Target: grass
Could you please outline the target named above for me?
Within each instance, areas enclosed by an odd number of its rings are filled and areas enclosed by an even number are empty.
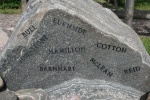
[[[18,14],[22,13],[22,9],[0,9],[0,13],[3,14]]]
[[[141,4],[135,5],[135,9],[138,10],[150,10],[150,4],[148,3],[144,4]]]
[[[141,39],[148,53],[150,54],[150,37],[148,36],[140,36]]]

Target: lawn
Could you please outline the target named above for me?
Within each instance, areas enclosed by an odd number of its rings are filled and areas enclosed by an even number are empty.
[[[17,14],[22,13],[22,9],[0,9],[0,13],[3,14]]]
[[[150,54],[150,36],[140,36],[141,39],[148,53]]]

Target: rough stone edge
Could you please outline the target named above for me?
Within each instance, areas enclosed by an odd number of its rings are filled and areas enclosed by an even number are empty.
[[[143,95],[145,93],[143,92],[142,92],[134,88],[125,86],[123,85],[110,82],[102,80],[89,80],[78,78],[76,78],[69,81],[66,81],[61,84],[60,84],[48,89],[45,89],[45,91],[49,93],[52,92],[56,91],[63,88],[70,87],[72,85],[82,84],[87,85],[96,85],[104,88],[107,87],[111,89],[116,89],[114,90],[120,91],[122,90],[126,93],[130,93],[128,94],[139,96],[139,97]]]

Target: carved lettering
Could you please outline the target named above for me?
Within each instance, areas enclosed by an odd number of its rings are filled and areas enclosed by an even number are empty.
[[[56,72],[65,71],[75,71],[75,67],[73,67],[67,66],[69,67],[63,66],[54,66],[56,67],[49,66],[43,65],[45,66],[41,65],[39,67],[40,71],[49,71],[53,72],[56,71],[54,72],[58,71]]]
[[[23,54],[18,60],[22,63],[22,61],[24,61],[27,57],[31,56],[33,52],[37,50],[39,47],[40,49],[40,47],[42,44],[43,43],[49,38],[45,35],[42,36],[42,37],[31,46],[30,46],[28,51]]]
[[[64,20],[56,18],[53,19],[53,24],[56,25],[58,25],[71,30],[79,33],[80,33],[84,34],[88,31],[84,29],[79,27],[79,26],[74,25],[70,23],[64,21]]]
[[[26,37],[37,29],[36,27],[32,25],[32,26],[29,27],[26,31],[21,34],[25,37]]]
[[[126,70],[124,70],[125,75],[126,74],[129,74],[140,71],[141,69],[141,67],[139,66],[131,68],[130,68]]]
[[[109,71],[110,70],[105,67],[105,66],[98,62],[93,58],[89,60],[95,65],[93,66],[95,66],[100,69],[102,73],[103,73],[109,77],[113,76],[113,73]]]
[[[66,48],[62,48],[56,49],[52,48],[54,49],[49,49],[49,54],[54,54],[67,53],[76,53],[85,52],[85,47],[70,47]]]
[[[126,53],[127,49],[127,48],[117,46],[109,45],[110,44],[97,43],[97,47],[102,49],[115,51],[116,52]]]

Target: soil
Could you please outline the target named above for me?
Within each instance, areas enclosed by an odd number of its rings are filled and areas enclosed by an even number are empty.
[[[21,14],[0,14],[0,26],[2,30],[6,32],[9,37],[17,24],[21,17]]]

